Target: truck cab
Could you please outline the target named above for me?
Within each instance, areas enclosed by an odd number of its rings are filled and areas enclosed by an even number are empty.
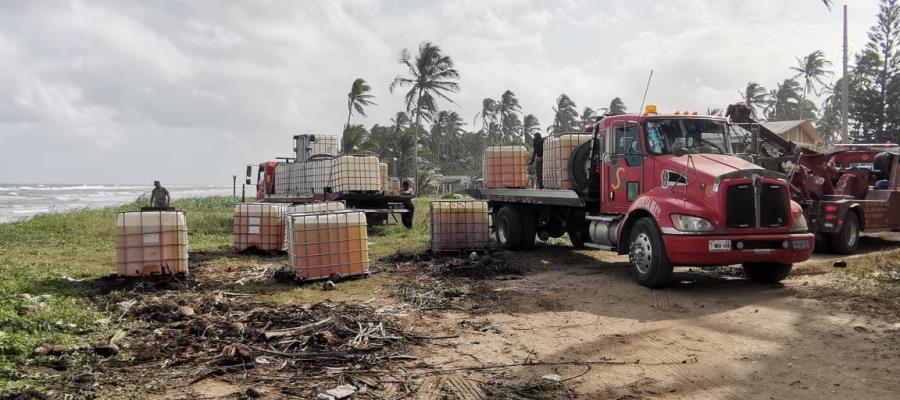
[[[523,250],[533,245],[535,233],[540,237],[555,236],[567,231],[573,245],[627,253],[636,282],[649,287],[665,286],[670,282],[674,266],[715,266],[741,264],[751,280],[776,283],[788,275],[792,264],[810,258],[815,238],[810,234],[800,205],[793,201],[783,175],[765,169],[733,155],[727,120],[721,117],[685,113],[659,114],[654,106],[648,106],[645,113],[604,117],[591,126],[592,138],[572,153],[570,171],[576,190],[505,189],[482,189],[483,197],[489,200],[494,213],[494,225],[500,247]]]
[[[660,115],[652,105],[644,114],[607,117],[598,122],[597,130],[604,133],[599,168],[599,213],[588,213],[590,241],[628,255],[638,281],[649,286],[664,285],[670,278],[673,265],[707,266],[743,264],[748,275],[757,280],[774,281],[782,279],[790,270],[790,264],[808,259],[814,244],[800,206],[791,200],[786,181],[780,176],[733,155],[726,120],[720,117],[683,113]]]

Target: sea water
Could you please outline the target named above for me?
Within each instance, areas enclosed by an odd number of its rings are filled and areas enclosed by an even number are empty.
[[[51,184],[8,184],[0,183],[0,223],[12,222],[27,219],[38,214],[52,212],[61,212],[75,209],[108,207],[132,202],[141,195],[149,196],[153,188],[152,184],[141,185],[133,184],[112,185],[108,184],[85,184],[73,185]],[[164,185],[168,190],[173,200],[190,197],[225,196],[232,194],[232,187],[221,185]],[[255,197],[255,187],[247,191],[249,197]]]

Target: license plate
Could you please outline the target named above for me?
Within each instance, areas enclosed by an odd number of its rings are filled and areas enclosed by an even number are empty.
[[[730,251],[732,247],[731,246],[731,240],[709,240],[709,252],[719,252]]]
[[[810,243],[806,240],[794,240],[793,243],[793,248],[799,250],[805,250],[810,248]]]

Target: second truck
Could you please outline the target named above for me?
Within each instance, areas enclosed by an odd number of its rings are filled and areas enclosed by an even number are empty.
[[[607,116],[594,123],[590,129],[591,138],[572,153],[568,166],[575,190],[485,188],[474,194],[489,202],[498,243],[503,249],[524,250],[534,246],[536,238],[560,237],[567,232],[574,246],[616,251],[627,255],[635,280],[642,285],[653,288],[668,285],[672,279],[674,266],[716,266],[740,264],[751,279],[758,282],[778,282],[788,275],[794,263],[808,260],[814,247],[814,235],[809,233],[801,205],[792,201],[785,177],[733,155],[727,120],[721,117],[680,114],[660,115],[651,104],[643,114]]]

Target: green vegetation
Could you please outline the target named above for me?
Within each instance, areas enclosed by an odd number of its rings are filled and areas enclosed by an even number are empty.
[[[148,202],[144,197],[134,202],[120,207],[39,215],[27,221],[0,225],[0,396],[20,391],[36,383],[23,379],[14,367],[25,361],[35,347],[43,343],[77,346],[85,345],[109,334],[109,314],[91,307],[84,297],[88,295],[90,287],[83,280],[109,275],[115,271],[115,217],[117,212],[137,210]],[[233,199],[224,197],[175,200],[174,206],[186,211],[189,224],[189,240],[192,251],[215,248],[231,243]],[[21,298],[22,293],[30,295],[31,300]]]
[[[43,343],[71,346],[84,346],[110,335],[115,330],[114,315],[107,311],[95,309],[87,299],[91,294],[92,280],[115,272],[115,215],[121,211],[134,211],[147,204],[147,199],[141,198],[131,204],[110,208],[40,215],[26,221],[0,225],[0,397],[39,386],[38,382],[21,375],[16,366],[26,364],[33,349]],[[232,245],[233,215],[234,201],[229,196],[175,200],[173,205],[187,213],[190,252],[230,249]],[[424,251],[428,242],[428,202],[434,199],[420,198],[416,200],[415,229],[408,230],[398,223],[370,228],[370,257],[374,260],[400,252]],[[277,285],[259,289],[262,299],[279,302],[306,302],[321,301],[325,295],[336,301],[361,301],[373,297],[373,292],[390,289],[391,283],[377,276],[370,279],[351,282],[337,292],[324,292],[309,286],[278,285],[264,281],[257,285]],[[255,256],[234,256],[229,251],[209,261],[211,266],[224,268],[252,263],[280,263],[282,259],[262,258]],[[29,294],[33,300],[20,298],[22,294]]]

